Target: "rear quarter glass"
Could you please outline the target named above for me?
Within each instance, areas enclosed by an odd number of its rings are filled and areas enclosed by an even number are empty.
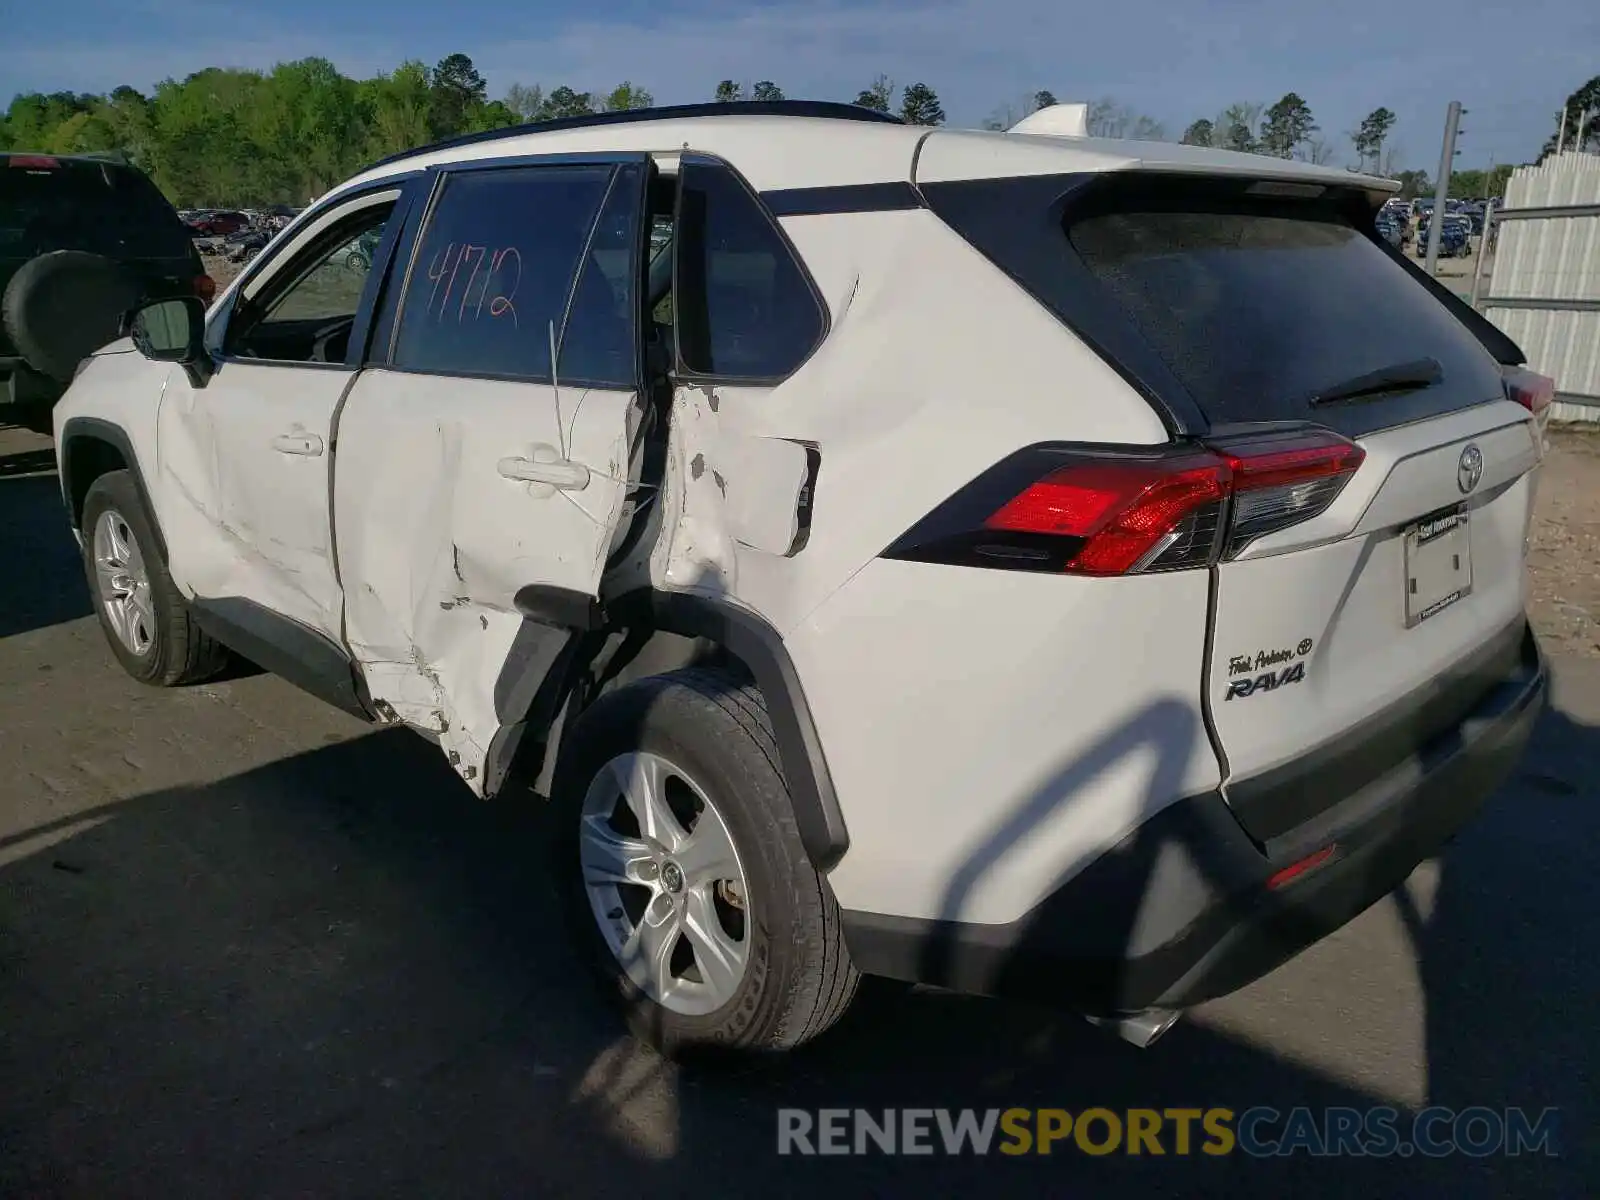
[[[943,203],[943,184],[929,187],[929,205],[1149,393],[1170,413],[1193,412],[1205,428],[1309,419],[1352,437],[1500,398],[1500,368],[1478,338],[1362,228],[1360,206],[1341,199],[1291,199],[1247,195],[1248,182],[1131,175],[1126,178],[1065,176],[1052,203],[1037,180],[987,180],[988,203]],[[1442,366],[1439,382],[1423,390],[1380,394],[1324,407],[1309,402],[1321,390],[1370,372],[1427,358]],[[1050,206],[1031,221],[1019,217],[1014,202],[1022,197]],[[1010,220],[1013,226],[1002,235],[987,226]]]

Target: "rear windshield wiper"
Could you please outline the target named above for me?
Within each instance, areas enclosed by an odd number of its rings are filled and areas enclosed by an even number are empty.
[[[1316,391],[1307,398],[1307,403],[1311,408],[1379,395],[1421,390],[1443,381],[1443,368],[1436,359],[1429,357],[1383,367]]]

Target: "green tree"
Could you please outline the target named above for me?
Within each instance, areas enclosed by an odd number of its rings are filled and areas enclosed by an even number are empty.
[[[1582,85],[1569,96],[1556,116],[1551,135],[1541,151],[1540,159],[1554,152],[1558,144],[1558,137],[1564,130],[1566,150],[1600,149],[1600,74]]]
[[[1206,147],[1212,146],[1214,141],[1215,129],[1213,122],[1209,119],[1201,118],[1191,123],[1182,136],[1181,140],[1183,144]]]
[[[1307,102],[1291,91],[1267,110],[1262,123],[1259,144],[1262,153],[1284,158],[1291,158],[1318,128]]]
[[[896,88],[888,76],[880,74],[874,80],[870,86],[859,93],[854,102],[857,106],[885,113],[890,112]]]
[[[724,103],[741,101],[745,98],[743,86],[735,80],[725,79],[717,84],[714,97],[715,101]]]
[[[1056,105],[1058,101],[1052,92],[1047,89],[1040,89],[1033,96],[1033,110],[1038,111]]]
[[[543,119],[545,100],[543,88],[538,85],[527,86],[517,83],[510,86],[504,99],[504,104],[524,122],[531,122]]]
[[[1401,185],[1399,196],[1403,199],[1412,199],[1422,196],[1433,196],[1433,186],[1426,171],[1422,170],[1402,170],[1395,177]]]
[[[1383,145],[1397,120],[1396,115],[1386,107],[1380,107],[1366,115],[1352,139],[1362,167],[1366,169],[1369,159],[1374,173],[1381,170]]]
[[[934,90],[923,83],[917,82],[905,88],[902,97],[901,118],[909,124],[925,126],[938,126],[944,123],[946,115]]]
[[[620,112],[653,107],[654,99],[650,92],[628,81],[624,81],[611,91],[603,102],[603,110],[609,112]]]
[[[430,79],[432,94],[432,126],[437,137],[449,137],[466,129],[475,110],[485,104],[488,84],[476,69],[470,57],[460,52],[447,55],[435,66]]]
[[[776,102],[785,100],[785,94],[779,86],[770,80],[763,80],[755,83],[751,92],[751,98],[756,101],[765,102]]]
[[[579,92],[567,86],[563,85],[552,90],[547,97],[545,109],[546,120],[589,115],[595,111],[593,98],[588,92]]]

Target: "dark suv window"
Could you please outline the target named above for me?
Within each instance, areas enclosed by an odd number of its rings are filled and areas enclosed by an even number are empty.
[[[0,259],[24,259],[60,249],[82,250],[118,259],[186,259],[193,253],[189,235],[168,202],[146,176],[136,170],[111,163],[21,155],[0,155]]]
[[[824,317],[818,298],[775,224],[755,197],[731,171],[717,164],[683,163],[676,231],[674,306],[680,358],[692,373],[726,378],[775,379],[787,376],[810,354],[824,333]]]
[[[547,381],[551,378],[552,331],[559,338],[576,277],[615,170],[609,164],[470,170],[447,178],[423,234],[402,302],[393,358],[396,366],[415,371]],[[619,319],[627,320],[613,293],[608,302],[601,287],[586,279],[585,310],[592,318],[609,304]],[[610,251],[615,238],[600,239]]]

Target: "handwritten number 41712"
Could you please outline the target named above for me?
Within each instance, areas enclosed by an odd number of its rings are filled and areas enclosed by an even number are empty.
[[[430,313],[438,300],[437,321],[443,322],[451,309],[451,296],[459,296],[454,308],[457,324],[464,323],[469,312],[475,321],[487,313],[492,319],[510,315],[514,326],[519,325],[513,299],[520,283],[521,269],[520,251],[514,246],[492,249],[481,245],[451,243],[434,255],[425,276],[432,284],[428,306]],[[463,285],[456,293],[457,281]]]

